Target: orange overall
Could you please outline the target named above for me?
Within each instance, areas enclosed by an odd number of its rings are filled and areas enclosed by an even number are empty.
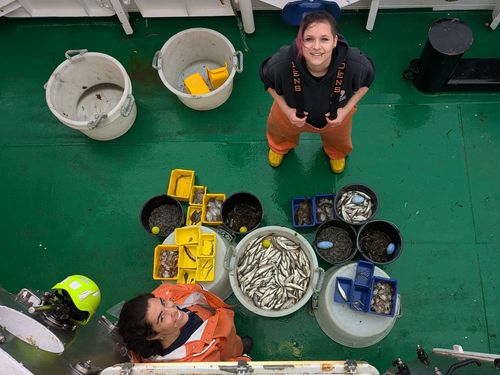
[[[145,359],[140,359],[134,354],[133,358],[134,362],[208,362],[248,360],[250,358],[242,356],[243,348],[242,340],[236,333],[234,322],[234,312],[218,297],[202,289],[201,285],[193,284],[163,284],[152,292],[157,297],[171,300],[178,306],[187,308],[197,314],[204,322],[191,336],[185,344],[164,356],[157,356]],[[212,308],[215,312],[203,307],[203,305]]]
[[[330,159],[341,159],[351,152],[352,148],[351,134],[352,124],[352,118],[357,109],[355,106],[340,125],[334,128],[317,128],[306,123],[303,127],[297,127],[291,124],[289,120],[276,102],[274,102],[267,120],[267,138],[269,146],[274,152],[284,155],[299,144],[300,134],[304,132],[319,133],[322,140],[324,150]]]

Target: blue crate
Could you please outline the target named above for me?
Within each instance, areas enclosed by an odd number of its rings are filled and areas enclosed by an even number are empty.
[[[351,309],[362,312],[368,312],[370,303],[371,291],[370,287],[366,287],[353,285],[353,288],[351,289],[350,300],[349,304]]]
[[[341,295],[339,289],[339,284],[346,294],[346,295],[349,300],[353,281],[353,280],[349,278],[341,277],[337,277],[336,279],[334,293],[334,301],[340,303],[346,304],[350,302],[349,301],[345,301],[343,297]]]
[[[315,224],[318,225],[323,223],[328,220],[335,219],[336,217],[334,206],[334,204],[335,194],[324,194],[320,195],[317,195],[313,197],[315,210],[313,215]],[[316,204],[322,199],[327,199],[331,200],[332,206],[331,215],[332,213],[332,218],[321,221],[318,217],[317,213],[317,209],[318,205]]]
[[[369,298],[370,304],[374,297],[373,293],[374,287],[377,282],[387,283],[391,285],[393,289],[392,304],[389,314],[379,313],[372,311],[371,304],[368,313],[387,317],[392,317],[395,315],[397,302],[398,291],[397,284],[397,280],[393,279],[374,276],[372,279],[372,283],[370,289],[370,300]]]
[[[314,215],[315,210],[314,199],[311,197],[296,197],[292,199],[292,223],[295,228],[306,228],[313,227],[315,226]],[[296,222],[296,220],[295,213],[301,203],[302,203],[306,200],[310,202],[311,208],[311,213],[309,218],[310,224],[300,224]]]
[[[361,286],[370,288],[372,285],[372,280],[374,272],[374,264],[370,262],[360,260],[357,263],[356,272],[354,280],[354,284],[357,286]]]

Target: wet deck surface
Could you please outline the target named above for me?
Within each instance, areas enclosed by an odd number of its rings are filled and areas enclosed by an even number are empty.
[[[154,288],[158,284],[151,277],[155,238],[145,233],[139,222],[139,212],[146,199],[166,191],[171,169],[178,168],[196,170],[196,181],[218,194],[252,190],[262,201],[265,213],[263,225],[291,226],[290,202],[293,197],[329,193],[347,184],[356,182],[370,185],[377,193],[381,204],[376,217],[396,223],[406,241],[402,257],[383,270],[398,280],[404,313],[388,336],[381,342],[365,349],[349,349],[328,339],[305,307],[291,316],[277,319],[262,318],[236,305],[236,321],[239,332],[255,337],[254,360],[362,359],[384,371],[396,357],[413,359],[417,343],[428,349],[461,343],[466,351],[500,353],[500,292],[497,273],[500,262],[500,167],[500,92],[423,94],[401,76],[411,59],[420,56],[430,23],[449,14],[433,12],[380,12],[373,33],[364,30],[367,13],[345,13],[339,25],[351,44],[364,50],[377,64],[377,78],[356,114],[353,136],[354,148],[343,175],[332,175],[318,137],[304,134],[299,147],[288,155],[279,169],[268,167],[265,122],[271,102],[257,76],[260,61],[294,38],[297,29],[283,25],[278,13],[256,15],[256,34],[246,39],[251,50],[244,53],[244,72],[235,77],[233,94],[223,106],[208,112],[196,112],[184,106],[161,82],[151,63],[154,54],[174,33],[190,27],[209,27],[227,36],[238,51],[244,48],[233,18],[133,19],[134,35],[127,38],[117,20],[31,19],[27,20],[1,19],[0,42],[3,47],[0,62],[0,167],[2,174],[0,193],[1,224],[3,237],[0,284],[13,293],[24,287],[46,290],[69,274],[84,274],[95,280],[102,290],[101,314],[120,301]],[[59,63],[63,62],[65,50],[82,48],[111,55],[123,64],[131,79],[139,114],[130,132],[112,142],[97,142],[59,123],[47,108],[43,86]],[[500,58],[500,31],[493,32],[483,24],[491,19],[491,12],[458,12],[450,14],[466,21],[474,32],[474,42],[465,57]],[[314,230],[300,231],[309,241],[313,239]],[[233,296],[227,301],[237,304]]]

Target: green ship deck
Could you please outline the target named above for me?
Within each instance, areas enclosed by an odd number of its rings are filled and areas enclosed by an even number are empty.
[[[485,27],[491,12],[381,11],[373,33],[365,31],[366,12],[344,13],[339,27],[352,46],[359,47],[374,60],[377,70],[376,80],[359,107],[353,130],[354,149],[343,174],[333,175],[317,135],[303,135],[300,146],[288,155],[279,169],[268,167],[265,124],[271,101],[258,77],[259,62],[293,39],[297,30],[282,23],[279,13],[268,12],[255,14],[256,32],[246,39],[250,50],[244,53],[244,72],[235,76],[233,93],[223,106],[205,113],[187,108],[163,85],[151,64],[154,53],[174,34],[189,27],[209,27],[227,36],[238,51],[245,49],[235,21],[232,17],[148,19],[132,16],[134,36],[126,37],[117,19],[3,19],[0,23],[0,112],[1,226],[3,235],[0,285],[14,293],[23,287],[46,290],[69,274],[84,274],[97,282],[103,292],[100,313],[140,292],[152,290],[159,282],[152,280],[153,247],[159,242],[140,227],[139,213],[143,203],[151,197],[166,192],[170,171],[175,168],[196,170],[196,181],[217,193],[252,191],[262,200],[265,213],[263,225],[292,226],[290,203],[293,197],[330,193],[349,183],[365,183],[377,192],[381,205],[376,217],[396,223],[406,242],[401,258],[383,269],[398,281],[404,312],[387,338],[365,349],[350,349],[328,339],[305,307],[290,316],[276,319],[259,317],[242,308],[233,295],[227,301],[235,306],[238,332],[254,336],[253,360],[288,360],[355,359],[367,361],[383,372],[396,357],[415,359],[415,346],[448,348],[457,343],[469,351],[500,353],[500,293],[498,275],[500,260],[500,168],[495,164],[500,158],[500,92],[423,94],[400,76],[412,59],[420,56],[430,23],[447,15],[464,19],[474,32],[474,43],[464,57],[500,58],[500,32]],[[46,106],[44,86],[52,72],[64,59],[65,50],[82,48],[111,55],[123,64],[131,79],[138,112],[134,125],[124,136],[109,142],[97,142],[58,122]],[[309,240],[313,240],[314,230],[299,230]]]

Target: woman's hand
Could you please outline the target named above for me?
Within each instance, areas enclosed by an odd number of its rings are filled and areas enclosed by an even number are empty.
[[[328,112],[325,116],[327,123],[326,127],[329,128],[334,128],[339,126],[344,120],[349,113],[344,107],[337,109],[337,116],[334,120],[330,120],[329,118],[330,112]]]
[[[292,125],[298,127],[303,127],[306,123],[308,112],[304,112],[305,116],[302,118],[296,116],[296,109],[289,107],[283,97],[277,94],[275,90],[271,88],[266,89],[273,98],[285,115]]]
[[[285,112],[292,125],[296,127],[303,127],[306,123],[308,112],[304,112],[304,116],[302,117],[297,117],[297,113],[296,109],[288,107],[287,111]]]

